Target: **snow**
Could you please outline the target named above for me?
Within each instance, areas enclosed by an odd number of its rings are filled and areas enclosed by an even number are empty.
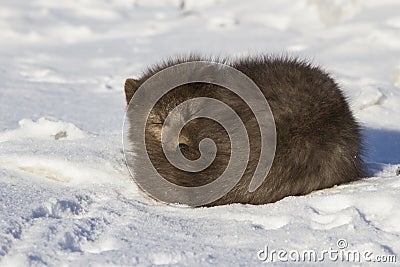
[[[396,176],[396,170],[400,165],[400,3],[395,0],[374,1],[316,0],[282,1],[196,0],[135,0],[17,1],[3,0],[0,5],[0,204],[0,266],[57,266],[186,265],[251,266],[264,264],[257,256],[267,245],[270,250],[317,250],[338,249],[337,242],[344,238],[350,250],[369,251],[375,255],[395,255],[399,263],[400,251],[400,176]],[[125,78],[139,76],[144,67],[166,57],[194,51],[217,56],[240,56],[262,52],[293,55],[308,59],[331,72],[349,98],[353,112],[362,125],[366,151],[365,157],[371,177],[353,183],[315,192],[306,196],[285,198],[277,203],[259,206],[237,204],[211,208],[192,208],[157,203],[142,194],[132,180],[124,163],[121,138],[125,105],[123,86]],[[342,265],[365,265],[369,263],[340,261]],[[338,264],[327,259],[319,265]]]

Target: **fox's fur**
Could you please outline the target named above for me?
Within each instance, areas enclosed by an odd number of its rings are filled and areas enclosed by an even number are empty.
[[[233,203],[263,204],[277,201],[287,196],[305,195],[313,191],[356,180],[364,175],[361,157],[362,143],[359,126],[354,118],[347,102],[339,87],[331,77],[321,69],[303,61],[295,59],[258,56],[229,61],[225,59],[217,60],[233,67],[250,77],[261,90],[270,105],[275,121],[277,137],[276,152],[273,164],[268,175],[261,186],[255,192],[249,193],[248,187],[258,161],[260,150],[260,131],[254,115],[246,104],[236,95],[230,91],[212,84],[194,83],[181,86],[169,92],[156,104],[149,117],[146,126],[146,141],[147,151],[153,164],[159,173],[168,180],[176,184],[186,186],[197,186],[206,184],[221,176],[229,160],[231,147],[229,138],[223,127],[217,123],[208,119],[196,119],[188,123],[183,129],[179,138],[182,152],[188,159],[197,159],[200,155],[198,149],[199,141],[205,138],[211,138],[216,143],[218,151],[215,161],[206,169],[196,173],[181,171],[170,164],[163,153],[160,140],[161,124],[172,109],[179,104],[189,99],[203,96],[217,99],[224,102],[236,111],[244,123],[250,140],[250,159],[245,173],[240,181],[228,194],[209,204],[209,206]],[[140,85],[147,79],[162,69],[183,62],[209,60],[206,58],[190,56],[167,61],[149,69],[138,79],[127,79],[125,86],[126,99],[128,103]],[[136,175],[141,175],[139,166],[136,170]]]

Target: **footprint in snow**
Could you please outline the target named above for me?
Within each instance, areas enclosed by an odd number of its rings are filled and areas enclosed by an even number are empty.
[[[111,182],[110,177],[116,177],[117,174],[112,163],[106,161],[101,163],[103,168],[99,168],[99,162],[84,162],[72,161],[68,159],[57,159],[45,157],[19,156],[13,156],[1,157],[0,155],[0,164],[3,168],[25,172],[37,177],[59,182],[71,184],[90,184],[94,183],[99,184]],[[32,178],[28,176],[27,179]]]

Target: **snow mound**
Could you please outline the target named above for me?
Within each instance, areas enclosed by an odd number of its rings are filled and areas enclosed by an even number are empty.
[[[29,119],[23,119],[19,121],[19,128],[14,130],[5,131],[0,133],[0,142],[3,142],[11,140],[24,139],[39,139],[62,140],[72,140],[85,138],[88,135],[71,123],[60,121],[56,119],[46,117],[42,117],[35,122]]]

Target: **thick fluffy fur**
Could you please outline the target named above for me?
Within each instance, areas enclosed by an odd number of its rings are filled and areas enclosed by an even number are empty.
[[[268,175],[261,186],[253,193],[248,192],[248,187],[256,166],[260,151],[260,135],[257,122],[249,108],[239,97],[227,90],[214,85],[198,83],[181,86],[166,94],[156,105],[148,119],[146,130],[146,140],[147,150],[156,169],[167,179],[176,184],[188,186],[197,186],[208,183],[220,176],[227,165],[230,155],[230,142],[225,130],[217,123],[207,119],[197,119],[190,122],[185,126],[180,136],[182,152],[188,159],[195,159],[199,157],[198,145],[200,140],[207,137],[213,139],[217,145],[218,150],[216,159],[209,167],[199,173],[191,173],[179,170],[169,164],[162,151],[160,137],[161,124],[172,109],[186,100],[201,96],[209,97],[221,100],[234,109],[244,122],[250,139],[250,160],[244,175],[238,184],[226,195],[210,204],[209,206],[237,203],[261,204],[275,202],[287,196],[302,195],[307,194],[315,190],[353,181],[363,176],[363,164],[360,156],[362,148],[360,130],[339,87],[329,75],[320,69],[304,62],[294,59],[259,56],[230,61],[226,60],[218,60],[243,72],[257,84],[267,99],[275,119],[277,134],[277,143],[275,159]],[[170,60],[147,70],[139,80],[128,79],[125,86],[126,98],[128,103],[138,87],[147,79],[160,70],[178,63],[199,60],[208,60],[204,58],[189,56],[191,57]],[[140,175],[140,166],[137,167],[135,175]],[[190,116],[190,109],[187,113],[182,115]]]

